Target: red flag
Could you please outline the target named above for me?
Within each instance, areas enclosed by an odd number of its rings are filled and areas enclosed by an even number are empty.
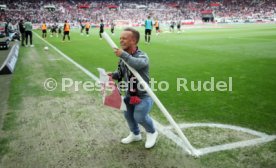
[[[123,98],[120,94],[119,90],[116,85],[116,84],[111,77],[107,75],[104,69],[98,68],[98,70],[100,73],[100,81],[102,85],[103,104],[107,106],[115,108],[120,110],[125,111],[126,109],[125,102],[124,104]]]
[[[104,98],[104,105],[106,105],[114,108],[119,109],[121,108],[122,100],[120,93],[115,83],[111,78],[110,76],[108,84],[107,88],[108,87],[110,87],[112,90],[110,95],[106,95]]]

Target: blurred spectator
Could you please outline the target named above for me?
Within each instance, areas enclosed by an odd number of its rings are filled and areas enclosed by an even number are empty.
[[[29,40],[31,48],[32,47],[34,47],[33,42],[33,38],[32,31],[33,27],[31,22],[30,19],[26,19],[28,20],[24,23],[25,31],[26,43],[26,47],[30,46],[29,45],[28,44],[28,38]]]

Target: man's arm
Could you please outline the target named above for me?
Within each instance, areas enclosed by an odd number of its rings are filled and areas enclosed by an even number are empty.
[[[139,55],[139,58],[135,57],[134,57],[126,52],[124,51],[123,51],[120,56],[121,58],[122,59],[129,65],[136,70],[138,70],[142,69],[146,66],[148,65],[148,56],[145,54],[143,54]]]
[[[118,80],[120,78],[119,75],[118,71],[116,71],[112,73],[107,74],[109,75],[113,78],[111,79]]]
[[[106,73],[114,79],[117,80],[121,80],[123,77],[121,66],[122,66],[122,61],[121,59],[118,65],[118,69],[116,70],[117,71],[111,72]]]

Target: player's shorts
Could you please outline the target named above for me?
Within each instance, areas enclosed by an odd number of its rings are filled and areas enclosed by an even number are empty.
[[[69,31],[64,31],[64,35],[69,35]]]
[[[145,35],[151,35],[151,29],[145,29]]]
[[[156,27],[156,31],[160,30],[159,29],[159,27]]]
[[[56,29],[52,29],[52,33],[57,33]]]
[[[180,25],[176,27],[178,28],[176,29],[180,29]]]
[[[46,30],[42,30],[42,33],[47,33],[47,31]]]
[[[89,28],[86,28],[86,32],[90,31],[89,30]]]
[[[105,31],[102,29],[100,29],[100,33],[103,33]]]

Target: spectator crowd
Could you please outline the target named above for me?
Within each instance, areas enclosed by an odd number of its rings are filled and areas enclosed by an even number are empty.
[[[162,22],[170,22],[174,20],[202,20],[202,11],[211,11],[213,16],[216,18],[233,19],[274,19],[276,11],[276,0],[219,0],[215,1],[207,0],[185,0],[179,1],[169,0],[145,0],[134,2],[136,1],[124,0],[115,0],[111,1],[103,0],[44,0],[39,1],[33,0],[1,0],[0,5],[6,5],[6,9],[2,9],[0,12],[0,21],[4,21],[8,20],[17,22],[21,19],[29,18],[34,23],[41,23],[44,21],[48,23],[63,22],[66,20],[77,23],[81,20],[88,20],[92,23],[98,23],[102,18],[107,25],[115,20],[130,20],[130,22],[137,24],[142,24],[146,18],[149,14],[153,19],[157,19]]]

